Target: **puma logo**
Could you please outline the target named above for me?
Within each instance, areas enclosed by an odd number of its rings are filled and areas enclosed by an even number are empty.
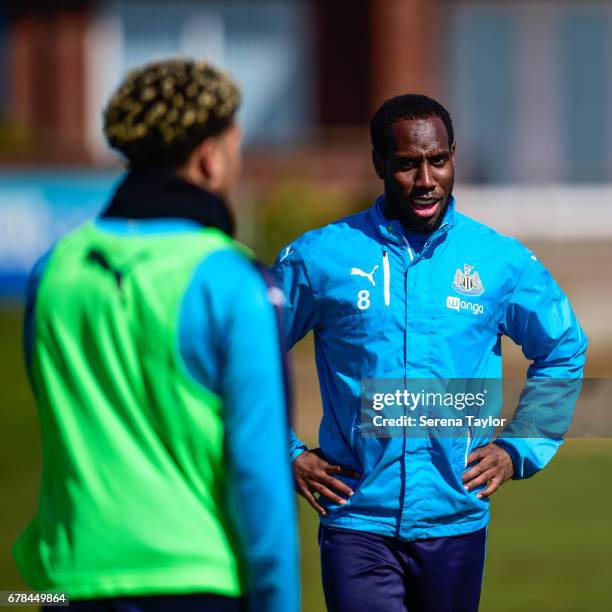
[[[281,263],[290,255],[295,251],[291,251],[291,246],[287,246],[289,247],[286,247],[285,251],[282,256],[279,260],[279,263]]]
[[[350,275],[353,275],[367,278],[371,283],[373,287],[377,286],[373,277],[374,273],[375,273],[379,266],[375,265],[371,272],[368,273],[359,268],[353,267],[350,272]]]
[[[112,266],[107,259],[103,253],[95,249],[91,249],[87,255],[87,260],[91,262],[99,265],[105,270],[113,274],[116,284],[118,289],[121,290],[122,286],[123,276],[123,271],[117,269]]]
[[[121,268],[114,267],[103,252],[97,249],[93,248],[89,250],[85,259],[91,263],[96,264],[106,271],[113,275],[117,289],[121,292],[122,288],[122,284],[125,277],[132,269],[134,265],[149,257],[149,252],[147,251],[136,253],[132,259],[126,262],[124,266]]]

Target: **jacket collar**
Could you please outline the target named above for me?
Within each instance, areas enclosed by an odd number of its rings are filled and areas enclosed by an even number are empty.
[[[404,229],[400,221],[395,219],[388,219],[385,215],[384,208],[385,198],[384,194],[379,196],[370,210],[371,214],[371,218],[378,233],[384,242],[392,242],[402,245],[404,240]],[[449,202],[447,210],[441,224],[428,238],[427,244],[430,245],[436,242],[452,228],[455,224],[455,206],[456,202],[454,196],[450,196]]]
[[[218,228],[229,236],[234,235],[234,219],[225,202],[217,196],[177,176],[172,170],[146,170],[130,171],[119,185],[108,207],[101,215],[102,219],[184,219],[196,222],[201,226]]]

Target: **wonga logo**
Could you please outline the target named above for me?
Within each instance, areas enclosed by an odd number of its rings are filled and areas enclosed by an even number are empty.
[[[462,310],[467,310],[471,311],[474,315],[478,315],[483,314],[484,308],[482,304],[478,304],[470,301],[461,300],[461,299],[455,296],[447,296],[446,300],[446,304],[447,308],[460,312]]]
[[[461,301],[458,297],[452,296],[447,296],[447,298],[446,302],[447,308],[452,309],[459,311],[460,309],[460,301]]]

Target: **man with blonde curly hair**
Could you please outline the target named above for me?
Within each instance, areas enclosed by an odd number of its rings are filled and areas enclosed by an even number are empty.
[[[107,141],[126,158],[129,170],[103,214],[63,238],[35,266],[29,283],[25,332],[27,364],[40,415],[43,450],[43,471],[38,512],[15,546],[15,556],[23,577],[36,591],[67,592],[73,609],[141,612],[170,610],[286,612],[299,608],[296,524],[289,466],[286,459],[288,387],[274,300],[276,293],[247,250],[232,239],[234,224],[229,204],[241,166],[240,131],[235,116],[241,97],[232,79],[207,63],[179,59],[150,64],[129,74],[111,98],[103,115]]]

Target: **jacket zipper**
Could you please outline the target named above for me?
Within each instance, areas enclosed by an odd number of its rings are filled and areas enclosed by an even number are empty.
[[[387,308],[390,304],[390,270],[388,254],[386,248],[383,252],[383,263],[384,285],[384,303]]]
[[[407,442],[407,428],[404,424],[402,440],[402,453],[400,467],[400,489],[399,512],[396,529],[396,537],[399,538],[402,530],[403,516],[405,506],[405,502],[407,483],[406,464]],[[405,255],[402,253],[402,259],[404,263],[404,351],[403,359],[404,363],[404,386],[407,386],[407,372],[406,368],[408,348],[407,343],[408,291],[408,285],[409,263],[406,262]],[[405,237],[404,240],[408,248],[407,250],[412,262],[413,257]],[[406,408],[404,405],[404,416],[406,416]]]
[[[410,261],[405,267],[404,280],[405,319],[404,340],[404,354],[405,382],[407,382],[407,373],[406,368],[408,352],[408,279],[410,264],[414,261],[415,256],[405,235],[403,239]],[[404,426],[404,433],[402,443],[402,455],[400,479],[401,479],[400,495],[399,514],[396,529],[396,537],[400,537],[402,525],[403,514],[405,506],[405,499],[407,483],[406,468],[406,426]],[[468,427],[468,439],[466,447],[465,460],[466,466],[470,442],[471,433]],[[425,245],[423,250],[434,242],[430,239]],[[442,231],[448,224],[444,223],[440,228]],[[404,415],[406,410],[404,406]]]

